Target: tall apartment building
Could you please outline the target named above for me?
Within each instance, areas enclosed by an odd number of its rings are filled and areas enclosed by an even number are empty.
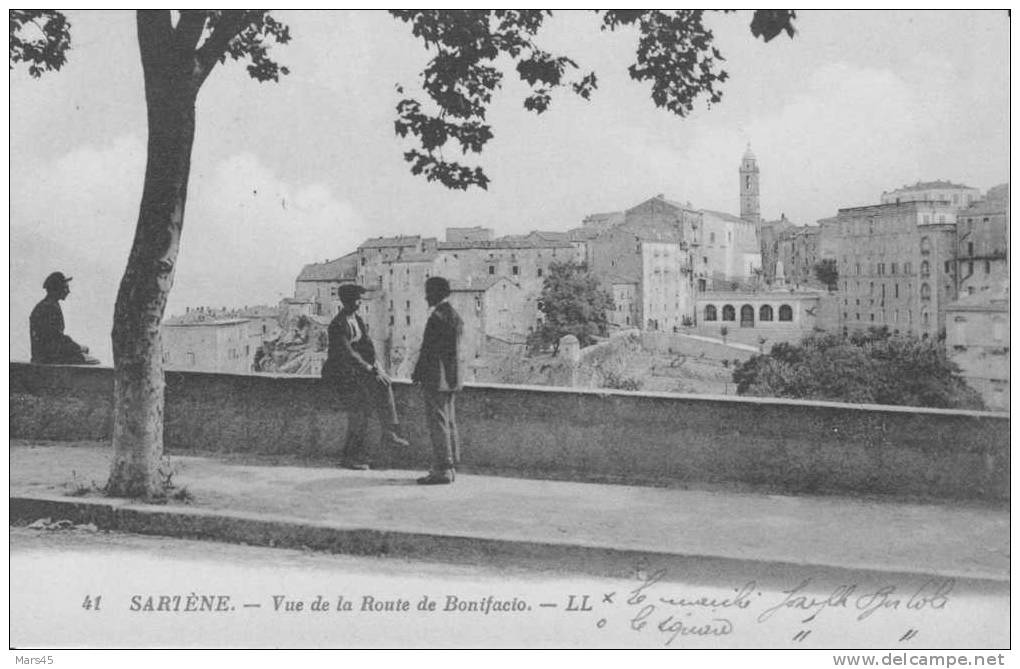
[[[839,326],[842,333],[874,327],[887,326],[890,330],[922,336],[936,337],[945,328],[945,306],[956,298],[956,209],[950,203],[929,201],[900,201],[902,202],[840,209],[835,222],[826,228],[831,237],[827,242],[837,261]]]
[[[960,367],[962,375],[969,385],[980,393],[988,409],[1008,411],[1010,394],[1010,346],[1009,305],[1008,294],[1004,292],[963,295],[960,300],[947,305],[947,326],[946,349],[948,357]]]
[[[694,318],[694,296],[690,250],[700,219],[698,213],[680,204],[656,197],[628,211],[625,222],[605,231],[589,244],[590,270],[620,301],[609,315],[610,323],[619,326],[635,326],[651,330],[671,330],[682,325],[685,317]]]
[[[881,198],[881,204],[891,204],[918,201],[926,201],[945,202],[957,209],[966,207],[981,198],[979,189],[947,181],[937,180],[928,182],[918,182],[913,185],[908,185],[892,191],[883,192]]]
[[[989,190],[985,199],[975,202],[957,213],[957,246],[958,252],[956,261],[960,295],[994,294],[1002,291],[1009,281],[1009,194],[1008,183]]]
[[[523,344],[528,332],[537,325],[541,316],[538,304],[548,267],[554,262],[583,261],[584,251],[565,239],[566,233],[534,232],[528,235],[491,239],[491,230],[484,228],[454,228],[447,231],[447,241],[416,237],[379,238],[368,241],[359,248],[358,281],[370,289],[362,303],[363,317],[389,365],[397,374],[408,374],[416,358],[428,312],[424,296],[424,283],[430,276],[442,276],[450,281],[455,294],[451,299],[470,307],[462,316],[465,321],[464,354],[468,360],[484,355],[488,342],[496,340],[505,344]]]

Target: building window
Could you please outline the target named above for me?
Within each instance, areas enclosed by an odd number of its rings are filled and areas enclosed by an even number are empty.
[[[495,266],[493,265],[489,265],[488,270],[489,275],[494,275],[495,273]]]
[[[974,247],[973,242],[968,242],[967,249],[968,247],[968,256],[973,256],[974,252],[973,247]]]
[[[769,305],[763,305],[759,311],[759,321],[773,321],[773,308]]]
[[[922,322],[925,327],[929,326],[930,322],[930,316],[929,312],[926,311],[922,313]]]
[[[920,243],[920,249],[922,254],[929,254],[931,251],[931,243],[929,237],[926,236],[921,238]]]
[[[722,321],[735,321],[735,308],[731,305],[724,305],[722,312]]]
[[[897,283],[895,284],[894,285],[894,297],[899,298],[899,284]]]
[[[704,312],[704,321],[717,321],[717,311],[715,305],[706,305]]]
[[[920,288],[920,295],[922,300],[931,300],[931,290],[929,284],[923,283]]]
[[[512,274],[516,276],[517,275],[519,275],[519,266],[514,265],[512,268]]]
[[[908,262],[904,264],[904,274],[910,275],[912,272],[912,263]]]
[[[990,274],[991,266],[991,265],[990,261],[986,260],[984,262],[984,272],[986,275]]]
[[[897,272],[897,263],[891,263],[890,273],[894,276]]]
[[[411,325],[411,316],[409,315],[407,315],[405,319],[407,327]]]
[[[793,311],[791,305],[781,305],[779,309],[779,321],[793,321]]]
[[[538,268],[537,271],[537,275],[538,277],[542,277],[543,275],[543,270],[542,268]]]
[[[858,263],[855,265],[856,275],[860,275],[861,273],[861,267],[860,263]]]
[[[394,316],[392,315],[390,315],[389,320],[389,325],[392,326],[395,324]]]
[[[930,266],[928,261],[922,261],[920,268],[920,273],[921,277],[928,277],[930,274]]]

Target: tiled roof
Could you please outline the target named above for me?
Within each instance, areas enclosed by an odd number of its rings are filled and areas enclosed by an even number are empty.
[[[751,223],[737,216],[724,212],[714,211],[716,210],[700,209],[698,213],[706,214],[727,221],[731,222],[751,224]]]
[[[312,263],[303,267],[296,281],[337,281],[354,278],[357,274],[357,254],[352,253],[333,260],[322,263]]]
[[[207,314],[196,314],[193,318],[191,313],[183,316],[172,317],[164,321],[163,325],[175,327],[188,326],[223,326],[240,324],[249,322],[250,319],[238,318],[215,318]]]
[[[573,248],[571,244],[565,241],[542,241],[531,239],[516,239],[504,237],[496,240],[485,241],[438,242],[438,250],[475,249],[526,249],[563,248]]]
[[[366,240],[358,247],[359,249],[384,248],[410,246],[416,245],[422,240],[418,234],[411,236],[400,236],[371,238]]]
[[[918,182],[913,185],[906,185],[892,192],[899,192],[916,191],[934,189],[947,189],[951,188],[962,189],[971,189],[971,187],[965,185],[953,183],[949,181],[938,180],[926,182]]]

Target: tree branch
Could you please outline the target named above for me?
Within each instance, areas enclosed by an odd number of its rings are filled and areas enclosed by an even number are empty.
[[[199,86],[225,52],[231,40],[235,38],[248,23],[249,16],[247,12],[240,10],[234,10],[223,12],[212,34],[199,49],[197,55],[197,60],[200,70],[197,76]]]
[[[200,39],[206,23],[207,13],[201,10],[181,10],[181,15],[176,30],[175,47],[188,58],[193,57],[193,52]]]

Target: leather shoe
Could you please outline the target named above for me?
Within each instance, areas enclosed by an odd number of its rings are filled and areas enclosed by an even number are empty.
[[[431,472],[426,476],[418,478],[416,483],[423,485],[432,485],[451,484],[454,482],[455,476],[454,470],[450,469],[451,470],[435,471]]]
[[[351,470],[365,471],[370,469],[370,465],[366,463],[354,462],[342,462],[340,467]]]

